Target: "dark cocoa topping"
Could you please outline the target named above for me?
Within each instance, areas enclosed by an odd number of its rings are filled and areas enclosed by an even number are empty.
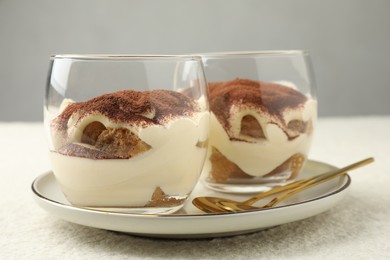
[[[152,124],[163,124],[165,121],[177,116],[187,116],[198,110],[196,103],[192,99],[187,96],[177,92],[166,90],[157,90],[140,92],[131,90],[125,90],[99,96],[87,101],[83,102],[72,103],[66,107],[64,111],[55,119],[54,123],[65,128],[69,119],[74,113],[78,113],[79,120],[88,115],[93,114],[101,114],[107,117],[114,122],[121,122],[133,124],[140,124],[146,126]],[[152,112],[156,113],[153,118],[149,118],[144,115]]]
[[[246,79],[238,79],[220,82],[212,82],[208,84],[210,104],[210,108],[225,128],[230,128],[228,120],[231,105],[236,105],[238,106],[243,105],[269,114],[278,118],[283,121],[282,113],[287,109],[295,109],[305,103],[307,99],[307,97],[301,93],[289,87],[280,84],[268,82],[257,81]]]

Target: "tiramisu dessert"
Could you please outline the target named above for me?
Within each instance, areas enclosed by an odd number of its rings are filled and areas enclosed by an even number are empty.
[[[99,96],[84,102],[63,101],[60,113],[51,123],[52,147],[51,157],[55,176],[68,200],[74,205],[97,207],[173,207],[182,205],[198,180],[206,153],[206,143],[208,136],[208,115],[197,101],[181,93],[167,90],[138,91],[126,90]]]
[[[317,103],[314,99],[301,93],[289,82],[276,83],[256,81],[245,79],[237,79],[229,81],[209,83],[209,99],[211,112],[210,119],[211,128],[210,143],[211,149],[209,159],[211,166],[208,181],[216,183],[249,183],[257,181],[284,180],[295,177],[300,171],[306,159],[312,138],[312,132],[316,119]]]

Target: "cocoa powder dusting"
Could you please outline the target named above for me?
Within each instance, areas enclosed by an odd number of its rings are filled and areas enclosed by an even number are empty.
[[[306,103],[307,97],[301,93],[291,88],[275,83],[236,78],[235,80],[219,82],[212,82],[208,84],[210,104],[210,109],[224,126],[226,128],[230,127],[228,122],[230,109],[232,105],[244,105],[255,110],[268,113],[273,116],[279,117],[283,122],[282,113],[287,109],[294,109]]]
[[[101,114],[107,117],[114,122],[121,122],[133,124],[138,124],[146,126],[152,124],[162,124],[167,120],[173,117],[180,116],[187,116],[199,110],[195,101],[188,97],[177,92],[166,90],[157,90],[140,92],[131,90],[124,90],[116,92],[102,95],[87,101],[83,102],[72,103],[66,107],[64,111],[55,120],[56,124],[66,128],[67,121],[74,113],[78,113],[79,120],[88,115],[93,114]],[[145,114],[155,114],[153,118],[148,118]]]
[[[155,118],[158,123],[163,123],[167,119],[171,119],[171,117],[182,116],[191,116],[195,112],[199,112],[199,109],[197,105],[194,100],[187,96],[178,92],[163,90],[155,90],[150,92],[149,100],[155,109]]]

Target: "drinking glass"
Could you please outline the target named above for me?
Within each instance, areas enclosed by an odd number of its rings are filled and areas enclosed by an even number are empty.
[[[56,55],[51,58],[44,105],[44,123],[49,145],[50,157],[54,175],[68,201],[72,204],[81,207],[103,210],[145,214],[158,214],[171,213],[181,208],[199,179],[207,151],[209,113],[205,79],[201,58],[196,56],[106,55]]]
[[[316,123],[317,113],[317,103],[314,80],[309,53],[305,51],[295,50],[281,51],[237,52],[229,53],[211,53],[201,54],[203,61],[208,86],[210,110],[210,150],[205,167],[205,173],[202,178],[207,187],[219,191],[237,193],[249,193],[265,191],[272,187],[286,184],[297,177],[307,160]]]

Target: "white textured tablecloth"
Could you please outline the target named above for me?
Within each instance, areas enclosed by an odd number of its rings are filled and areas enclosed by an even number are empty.
[[[374,156],[377,162],[351,173],[352,183],[349,194],[337,206],[326,212],[308,219],[286,224],[261,232],[233,237],[198,240],[168,240],[137,237],[73,224],[54,217],[42,209],[33,201],[30,186],[35,177],[50,169],[43,127],[41,123],[0,123],[0,259],[97,259],[162,258],[177,259],[186,258],[219,259],[320,259],[338,259],[342,258],[357,259],[390,259],[390,117],[357,117],[353,118],[320,118],[310,158],[338,166],[342,166],[367,157]]]

